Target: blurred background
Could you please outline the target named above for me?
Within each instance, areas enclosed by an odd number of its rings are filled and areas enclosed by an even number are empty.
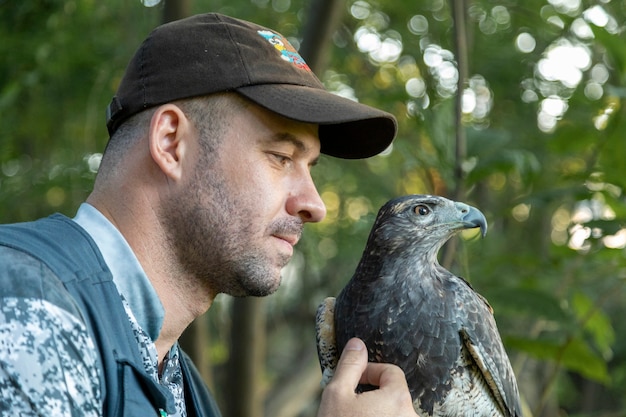
[[[626,288],[626,163],[625,85],[626,77],[626,1],[540,0],[160,0],[0,0],[0,222],[27,221],[59,211],[71,217],[90,190],[107,138],[104,111],[134,50],[153,27],[163,22],[199,12],[220,12],[266,25],[283,33],[300,52],[330,91],[392,112],[399,120],[399,138],[382,154],[364,161],[342,161],[325,156],[313,172],[329,213],[324,222],[308,227],[291,264],[285,269],[282,289],[265,299],[232,299],[221,295],[208,313],[191,326],[182,340],[212,389],[226,417],[315,417],[320,393],[313,320],[317,305],[327,296],[337,294],[350,277],[358,261],[377,210],[389,198],[408,193],[434,193],[473,204],[485,213],[491,226],[485,240],[465,234],[445,247],[440,262],[466,279],[490,301],[520,383],[526,416],[626,416]]]

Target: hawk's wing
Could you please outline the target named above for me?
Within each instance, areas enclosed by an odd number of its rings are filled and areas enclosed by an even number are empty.
[[[469,292],[465,292],[461,296],[466,307],[462,328],[460,334],[463,344],[479,369],[495,400],[506,416],[521,416],[521,408],[516,380],[506,352],[502,343],[493,314],[493,310],[485,298],[471,289],[468,283]]]
[[[335,301],[335,297],[328,297],[319,305],[316,315],[316,336],[318,357],[322,372],[322,379],[321,383],[322,387],[326,386],[332,377],[338,361],[338,354],[334,321]]]

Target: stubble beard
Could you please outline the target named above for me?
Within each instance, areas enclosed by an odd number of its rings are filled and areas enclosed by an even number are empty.
[[[168,200],[163,209],[161,218],[177,260],[188,282],[178,284],[189,286],[191,291],[206,291],[212,294],[225,293],[235,297],[250,296],[265,296],[277,291],[281,281],[280,272],[276,272],[276,266],[262,248],[254,244],[255,232],[246,220],[256,218],[250,196],[241,198],[226,189],[225,182],[212,173],[208,174],[205,170],[204,175],[197,174],[186,190],[181,190],[179,197]],[[298,219],[290,219],[273,222],[269,227],[270,233],[301,233],[303,223]],[[281,267],[287,264],[291,256],[283,255],[278,261]]]

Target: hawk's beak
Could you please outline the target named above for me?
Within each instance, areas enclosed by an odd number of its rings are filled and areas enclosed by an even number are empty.
[[[479,210],[473,207],[463,203],[455,203],[456,207],[460,212],[462,217],[461,218],[467,228],[475,228],[480,227],[482,237],[485,237],[488,228],[486,219],[483,213]]]

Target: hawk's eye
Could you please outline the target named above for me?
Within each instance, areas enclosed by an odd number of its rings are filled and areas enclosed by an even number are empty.
[[[427,206],[423,205],[417,205],[414,210],[416,214],[423,216],[428,215],[431,211]]]

